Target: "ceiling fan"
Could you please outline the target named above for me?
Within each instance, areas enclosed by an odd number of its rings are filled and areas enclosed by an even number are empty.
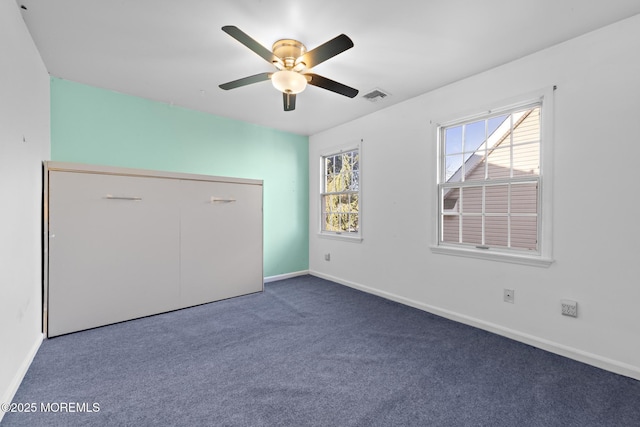
[[[266,72],[253,75],[219,85],[221,89],[228,90],[264,81],[271,80],[274,87],[283,93],[284,111],[291,111],[295,109],[296,95],[304,90],[308,84],[352,98],[358,94],[358,90],[308,71],[317,65],[355,46],[348,36],[342,34],[309,51],[301,42],[291,39],[284,39],[276,41],[273,45],[271,51],[266,48],[235,26],[223,26],[222,30],[276,67],[278,71],[272,73]]]

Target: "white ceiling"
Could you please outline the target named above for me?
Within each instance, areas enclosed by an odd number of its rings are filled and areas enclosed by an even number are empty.
[[[53,76],[120,92],[300,134],[311,135],[474,74],[481,72],[633,15],[640,13],[640,0],[410,0],[378,1],[360,0],[17,0],[18,5],[24,5],[23,16],[49,72]],[[355,44],[353,48],[315,67],[313,72],[361,90],[353,100],[312,86],[297,96],[296,111],[284,112],[281,95],[267,81],[229,91],[218,89],[219,84],[254,74],[273,71],[272,66],[221,30],[223,25],[235,25],[267,48],[280,38],[292,38],[302,41],[309,50],[342,33],[348,35]],[[392,95],[373,104],[361,97],[376,87]]]

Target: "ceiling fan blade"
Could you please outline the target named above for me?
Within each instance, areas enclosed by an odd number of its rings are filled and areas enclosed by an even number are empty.
[[[333,39],[313,49],[302,56],[297,62],[304,62],[307,68],[311,68],[349,49],[354,46],[352,40],[344,34],[341,34]]]
[[[286,93],[283,92],[283,97],[284,111],[291,111],[295,110],[296,98],[296,94]]]
[[[220,89],[228,90],[248,85],[268,80],[271,78],[272,73],[262,73],[246,77],[219,85]]]
[[[241,30],[235,26],[223,26],[222,30],[238,41],[263,58],[268,62],[272,64],[278,61],[279,59],[273,55],[273,53],[248,35]]]
[[[354,98],[358,94],[358,90],[350,87],[343,84],[321,76],[316,74],[308,73],[304,74],[307,78],[309,84],[346,96],[350,98]]]

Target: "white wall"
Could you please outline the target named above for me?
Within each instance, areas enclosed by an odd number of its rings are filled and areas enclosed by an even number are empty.
[[[0,403],[10,401],[42,339],[41,324],[41,161],[49,159],[50,121],[49,92],[49,77],[21,16],[19,9],[14,0],[0,0]]]
[[[624,21],[421,96],[311,137],[310,144],[310,267],[311,273],[372,292],[608,369],[640,379],[640,200],[639,170],[640,147],[640,14]],[[431,124],[460,112],[472,112],[490,103],[555,85],[555,113],[553,213],[553,263],[549,268],[520,265],[431,253],[429,247],[434,241],[436,140]],[[318,218],[319,156],[322,149],[363,137],[362,152],[363,243],[346,242],[317,237]],[[571,318],[560,315],[560,300],[564,298],[578,300],[579,318]],[[503,303],[503,288],[515,289],[515,304]],[[322,255],[331,252],[329,263]]]

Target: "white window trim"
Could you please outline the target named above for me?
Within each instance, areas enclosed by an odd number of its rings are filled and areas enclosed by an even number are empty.
[[[318,160],[319,164],[319,174],[320,178],[317,198],[318,196],[319,205],[317,210],[318,214],[317,228],[319,237],[358,243],[363,241],[363,197],[362,170],[363,160],[362,145],[363,139],[327,148],[320,151]],[[358,150],[359,158],[359,188],[358,192],[359,208],[358,216],[359,230],[357,234],[349,233],[351,234],[328,231],[323,231],[322,226],[322,204],[321,200],[324,187],[324,172],[323,157],[354,150]]]
[[[540,184],[539,191],[540,214],[539,219],[540,234],[539,249],[536,254],[520,253],[513,251],[507,251],[496,248],[482,249],[478,248],[443,244],[439,242],[439,203],[436,203],[432,220],[434,227],[431,249],[432,253],[467,257],[520,264],[541,267],[548,267],[553,263],[552,248],[552,224],[553,220],[552,211],[554,124],[554,92],[557,87],[553,86],[503,101],[494,103],[484,108],[477,108],[475,114],[459,114],[449,120],[443,121],[436,121],[432,126],[432,135],[437,135],[435,147],[437,163],[435,182],[439,183],[441,172],[441,145],[439,128],[458,123],[469,121],[494,113],[502,111],[508,111],[523,105],[540,102],[541,106]]]

